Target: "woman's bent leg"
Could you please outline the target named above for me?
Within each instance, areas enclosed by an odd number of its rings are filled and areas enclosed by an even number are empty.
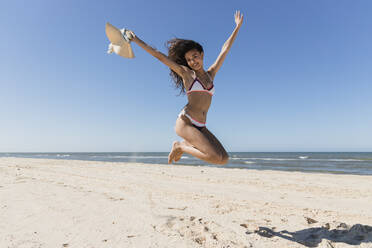
[[[173,159],[176,163],[179,160],[183,153],[187,153],[191,155],[209,163],[218,164],[220,164],[219,156],[217,154],[215,155],[204,153],[197,149],[196,147],[192,146],[185,145],[185,144],[181,142],[175,141],[172,146],[172,150],[168,156],[168,163],[172,163]]]
[[[221,162],[222,164],[226,164],[228,161],[229,157],[226,151],[222,145],[216,137],[206,128],[205,127],[202,131],[205,136],[211,141],[218,150],[222,158],[220,159],[222,160]]]
[[[226,164],[227,160],[225,155],[221,149],[222,146],[216,138],[205,128],[200,131],[191,125],[189,120],[185,116],[180,116],[176,122],[175,131],[180,137],[184,138],[186,142],[174,142],[171,153],[169,155],[168,162],[170,163],[177,157],[184,152],[205,161],[209,163],[218,164]]]

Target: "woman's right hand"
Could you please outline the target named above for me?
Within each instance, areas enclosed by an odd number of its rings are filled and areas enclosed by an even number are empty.
[[[126,30],[125,34],[125,36],[126,34],[129,39],[130,40],[134,39],[136,36],[133,31],[129,30]]]

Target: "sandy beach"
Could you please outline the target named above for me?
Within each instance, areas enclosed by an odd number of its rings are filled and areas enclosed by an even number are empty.
[[[63,160],[12,158],[0,158],[0,247],[14,248],[39,247],[139,247],[281,247],[372,247],[372,176],[323,174],[215,168],[192,166],[164,165]]]

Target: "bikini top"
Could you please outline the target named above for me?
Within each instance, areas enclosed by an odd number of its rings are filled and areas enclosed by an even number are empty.
[[[209,89],[205,88],[203,84],[200,82],[196,76],[196,75],[195,71],[192,72],[194,73],[193,76],[194,80],[189,89],[187,92],[187,94],[189,94],[193,92],[205,92],[213,96],[213,95],[215,91],[213,82],[212,80],[212,85]],[[209,77],[209,74],[208,75]]]

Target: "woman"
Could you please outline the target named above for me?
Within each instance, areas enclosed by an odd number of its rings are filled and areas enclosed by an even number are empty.
[[[179,115],[176,121],[175,130],[177,134],[185,140],[181,142],[175,141],[169,154],[168,159],[168,163],[177,162],[181,157],[183,153],[188,153],[196,157],[209,163],[224,165],[228,162],[228,155],[224,148],[218,140],[206,127],[206,120],[207,114],[215,88],[213,82],[215,77],[232,45],[241,26],[243,21],[243,17],[238,10],[234,15],[236,26],[233,32],[223,46],[221,51],[214,64],[205,72],[203,61],[204,53],[201,45],[191,40],[175,39],[168,41],[168,56],[165,55],[149,46],[135,35],[133,31],[127,30],[127,37],[166,65],[171,69],[171,75],[177,87],[181,88],[181,92],[187,92],[188,102]]]

